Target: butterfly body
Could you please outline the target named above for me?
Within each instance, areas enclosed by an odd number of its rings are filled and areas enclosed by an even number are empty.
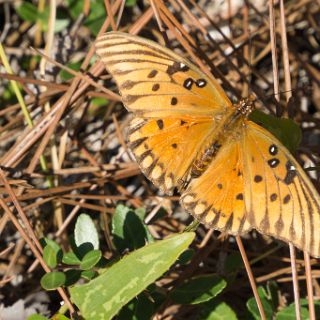
[[[98,38],[96,44],[96,51],[117,83],[124,104],[128,110],[134,114],[128,130],[128,143],[143,173],[159,188],[165,193],[171,195],[176,188],[181,194],[180,204],[197,219],[209,227],[236,235],[243,234],[254,228],[263,234],[270,235],[293,244],[315,256],[320,256],[320,200],[319,195],[301,167],[286,148],[272,134],[247,118],[253,107],[250,99],[243,99],[236,106],[232,104],[216,80],[203,74],[198,68],[177,54],[151,41],[135,36],[118,32],[110,32]]]

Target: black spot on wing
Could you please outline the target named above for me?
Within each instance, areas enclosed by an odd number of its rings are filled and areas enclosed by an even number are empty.
[[[126,80],[120,87],[119,89],[122,90],[129,90],[133,88],[136,83],[136,82],[130,80]]]
[[[160,85],[156,83],[156,85],[155,83],[152,87],[152,91],[158,91],[160,87]]]
[[[289,203],[289,202],[291,198],[289,194],[288,194],[284,197],[283,202],[285,204]]]
[[[207,82],[205,79],[199,79],[195,82],[197,86],[197,87],[202,88],[206,86]]]
[[[236,199],[239,200],[243,200],[243,195],[244,194],[240,193],[238,195],[237,193]]]
[[[157,123],[158,128],[161,130],[163,129],[164,125],[163,120],[160,119],[156,121]]]
[[[188,89],[186,90],[191,90],[192,86],[194,82],[195,81],[191,78],[187,78],[184,82],[183,84],[184,88]]]
[[[189,70],[189,68],[186,64],[179,62],[175,61],[172,65],[169,65],[167,70],[167,74],[171,76],[172,75],[178,72],[185,72]]]
[[[283,181],[288,185],[292,183],[297,174],[296,170],[291,161],[289,159],[286,164],[286,171],[287,169],[286,175]]]
[[[158,73],[158,71],[156,70],[152,70],[148,75],[147,77],[150,78],[154,78]]]
[[[258,183],[262,181],[263,180],[262,176],[258,175],[255,175],[254,180],[257,184]]]
[[[278,148],[275,144],[271,144],[273,145],[270,145],[269,149],[269,153],[272,155],[276,155],[278,152]]]
[[[280,162],[278,158],[273,158],[268,160],[268,165],[272,168],[276,168],[279,164]]]
[[[270,199],[271,202],[273,202],[277,200],[277,195],[278,194],[275,193],[271,194]]]
[[[176,105],[178,101],[176,97],[173,97],[171,100],[171,105]]]

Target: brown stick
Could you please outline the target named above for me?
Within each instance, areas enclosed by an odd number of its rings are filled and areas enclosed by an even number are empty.
[[[255,299],[257,303],[257,304],[260,314],[262,320],[266,320],[266,316],[263,307],[256,285],[254,277],[252,272],[251,267],[241,240],[240,236],[236,236],[236,241],[244,263],[245,267],[249,280]]]

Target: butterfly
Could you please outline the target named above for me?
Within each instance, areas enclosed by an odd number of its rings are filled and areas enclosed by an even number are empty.
[[[116,82],[124,105],[134,116],[128,128],[128,143],[142,171],[149,180],[166,194],[171,195],[176,187],[181,195],[180,204],[199,221],[208,227],[235,235],[241,235],[254,228],[261,233],[291,243],[314,256],[320,257],[320,198],[313,185],[301,167],[283,144],[264,128],[247,119],[254,107],[251,99],[243,99],[237,104],[233,105],[215,78],[207,76],[193,64],[172,51],[156,43],[137,36],[119,32],[109,32],[99,37],[95,43],[96,53]]]

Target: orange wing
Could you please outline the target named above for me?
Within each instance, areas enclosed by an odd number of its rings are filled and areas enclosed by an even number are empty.
[[[204,173],[199,178],[192,180],[187,189],[181,196],[181,204],[186,210],[194,215],[196,219],[209,227],[235,235],[241,234],[249,231],[252,227],[247,219],[247,214],[245,204],[243,165],[243,156],[240,144],[240,135],[235,132],[229,138],[227,142],[222,145],[217,155]]]
[[[320,200],[319,195],[301,167],[284,146],[269,132],[251,121],[245,121],[241,127],[237,128],[221,148],[216,157],[204,173],[199,178],[192,180],[186,191],[182,194],[181,201],[183,207],[203,223],[212,228],[230,233],[235,235],[243,233],[253,228],[264,234],[270,235],[287,242],[291,242],[300,249],[305,250],[314,256],[320,256]]]
[[[188,176],[190,166],[201,152],[216,128],[223,123],[223,119],[235,111],[231,103],[215,79],[210,79],[195,66],[175,53],[151,41],[135,36],[118,32],[110,32],[98,38],[96,44],[96,51],[117,83],[124,103],[128,110],[134,112],[135,117],[131,123],[128,133],[129,144],[142,170],[149,179],[166,193],[171,194],[174,188],[183,185]]]
[[[249,221],[258,231],[292,243],[299,248],[306,251],[315,256],[320,256],[320,199],[318,194],[311,182],[295,159],[291,155],[287,149],[269,132],[251,121],[247,121],[242,145],[244,157],[245,198]]]
[[[124,103],[128,110],[146,118],[153,117],[159,118],[186,115],[198,118],[202,116],[211,118],[215,115],[223,116],[229,108],[234,110],[231,103],[215,79],[209,78],[195,66],[172,51],[165,48],[154,42],[129,34],[118,32],[110,32],[99,37],[96,42],[96,50],[97,54],[105,64],[107,69],[116,81]]]

